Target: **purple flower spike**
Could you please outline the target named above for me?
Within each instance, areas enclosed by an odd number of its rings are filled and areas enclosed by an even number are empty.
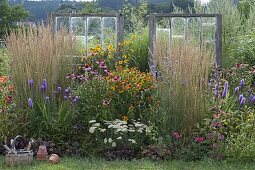
[[[61,92],[62,88],[60,86],[57,88],[58,92]]]
[[[240,103],[241,107],[242,106],[246,103],[246,98],[244,97],[243,97]]]
[[[29,83],[30,88],[33,86],[34,82],[31,78],[28,83]]]
[[[44,93],[45,89],[46,91],[45,86],[41,85],[41,89]]]
[[[33,108],[33,102],[31,98],[28,99],[28,104],[29,108]]]
[[[66,96],[64,96],[64,100],[67,100],[69,98]]]
[[[46,103],[49,103],[50,101],[50,99],[47,95],[45,98]]]
[[[72,104],[75,104],[79,101],[75,98],[72,102],[74,103]]]
[[[240,88],[238,87],[235,88],[235,93],[238,94],[240,90]]]
[[[240,96],[239,94],[239,102],[241,102],[241,101],[244,97],[242,93]]]
[[[228,82],[225,82],[224,87],[223,94],[222,92],[222,96],[224,99],[227,95],[228,89],[229,84],[228,86]]]
[[[245,83],[244,79],[243,79],[241,80],[240,81],[240,86],[243,87],[244,87]]]
[[[251,94],[248,99],[249,101],[253,101],[253,97],[255,97]]]
[[[75,98],[77,101],[80,97],[79,96],[75,96]]]
[[[43,79],[42,86],[44,86],[44,89],[47,90],[47,80],[45,79]]]
[[[255,105],[255,96],[253,96],[252,101]]]

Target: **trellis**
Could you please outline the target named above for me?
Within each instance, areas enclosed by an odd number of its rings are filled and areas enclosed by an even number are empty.
[[[124,39],[124,18],[123,14],[119,13],[109,14],[111,13],[99,13],[95,14],[91,13],[87,14],[77,13],[53,13],[52,16],[53,25],[55,26],[55,30],[53,31],[58,31],[61,25],[61,23],[59,23],[59,18],[63,17],[67,17],[68,18],[68,22],[66,25],[68,29],[72,32],[73,30],[72,28],[74,19],[82,19],[84,26],[83,24],[84,32],[84,41],[86,54],[87,56],[89,45],[88,47],[89,35],[89,20],[95,18],[99,19],[100,25],[100,29],[101,35],[99,36],[100,38],[100,45],[103,46],[104,44],[104,23],[105,19],[109,18],[113,18],[114,20],[114,25],[116,34],[116,38],[115,45],[118,53],[120,54],[119,46],[118,45],[119,43],[123,43]]]
[[[222,56],[222,15],[220,14],[150,14],[149,17],[149,26],[150,30],[149,34],[150,38],[149,49],[150,47],[149,62],[151,70],[154,74],[157,74],[157,72],[156,57],[154,51],[155,51],[156,33],[156,29],[157,23],[156,25],[157,18],[164,18],[168,19],[169,29],[169,45],[171,46],[173,39],[173,28],[172,23],[174,18],[183,18],[184,20],[184,25],[183,23],[184,31],[184,35],[183,37],[185,41],[185,43],[188,43],[188,19],[192,18],[196,18],[200,19],[200,27],[199,31],[200,31],[199,37],[200,41],[200,48],[201,50],[204,42],[203,33],[203,26],[209,23],[203,23],[203,18],[214,18],[215,20],[215,32],[214,36],[215,50],[215,61],[217,68],[219,67],[221,63],[220,60]]]

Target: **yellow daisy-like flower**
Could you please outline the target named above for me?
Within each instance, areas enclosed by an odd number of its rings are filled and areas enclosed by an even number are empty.
[[[128,63],[128,60],[124,60],[124,63]]]
[[[111,87],[111,90],[114,91],[115,91],[115,87]]]
[[[127,55],[123,55],[123,58],[126,59],[128,58]]]
[[[119,92],[120,94],[124,92],[125,91],[121,90]]]
[[[128,120],[128,116],[122,116],[122,120],[127,122]]]
[[[123,61],[119,61],[119,63],[118,61],[119,65],[123,64]]]
[[[133,39],[137,38],[137,36],[138,35],[134,34],[132,36]]]

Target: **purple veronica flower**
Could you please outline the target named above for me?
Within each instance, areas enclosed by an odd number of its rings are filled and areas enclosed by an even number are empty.
[[[46,91],[45,86],[41,85],[41,89],[44,93],[45,89]]]
[[[80,97],[79,96],[75,96],[75,98],[77,101]]]
[[[223,94],[222,92],[222,97],[225,98],[227,94],[228,90],[228,85],[229,87],[228,82],[225,82],[224,87]]]
[[[42,86],[44,86],[44,89],[47,90],[47,80],[45,79],[43,79]]]
[[[249,101],[253,101],[253,97],[255,97],[251,94],[248,99]]]
[[[49,103],[50,101],[50,99],[47,95],[45,98],[46,103]]]
[[[66,96],[64,96],[64,100],[67,100],[69,98]]]
[[[218,84],[215,84],[215,88],[214,93],[215,97],[218,97],[219,89],[219,88]]]
[[[31,89],[32,85],[33,87],[34,82],[31,78],[28,83]]]
[[[255,96],[253,96],[252,101],[255,105]]]
[[[33,108],[33,102],[31,98],[28,99],[28,104],[29,108]]]
[[[241,102],[241,101],[244,97],[242,93],[240,96],[239,94],[239,102]]]
[[[240,105],[243,106],[246,102],[246,98],[244,96],[240,102]]]
[[[237,86],[235,89],[235,93],[238,94],[240,90],[241,89]]]
[[[79,101],[76,99],[77,98],[73,99],[72,103],[73,101],[73,104],[75,104]]]
[[[61,92],[62,88],[60,86],[57,88],[58,92]]]
[[[243,79],[241,80],[240,81],[240,86],[243,87],[244,87],[245,83],[244,79]]]

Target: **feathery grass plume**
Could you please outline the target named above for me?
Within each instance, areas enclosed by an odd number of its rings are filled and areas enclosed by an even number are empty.
[[[65,79],[66,75],[71,72],[72,68],[72,53],[74,49],[75,40],[73,36],[63,29],[58,32],[54,33],[53,25],[50,24],[46,26],[44,24],[37,27],[20,27],[17,31],[13,31],[6,39],[6,45],[10,59],[11,63],[11,72],[16,88],[17,101],[19,105],[23,107],[27,105],[27,99],[34,96],[31,95],[37,95],[41,93],[41,89],[39,88],[42,82],[46,85],[45,79],[48,81],[46,95],[51,97],[55,88],[59,85],[68,86],[68,80]],[[28,82],[33,79],[33,86]]]
[[[194,126],[208,113],[208,99],[205,93],[208,87],[210,69],[213,65],[213,52],[209,49],[200,49],[199,47],[189,44],[184,44],[180,42],[176,42],[170,46],[162,38],[158,38],[155,45],[155,56],[157,59],[157,64],[163,76],[162,80],[159,84],[159,94],[161,101],[160,106],[156,115],[157,119],[161,117],[161,125],[165,126],[164,129],[181,131],[189,133]]]

